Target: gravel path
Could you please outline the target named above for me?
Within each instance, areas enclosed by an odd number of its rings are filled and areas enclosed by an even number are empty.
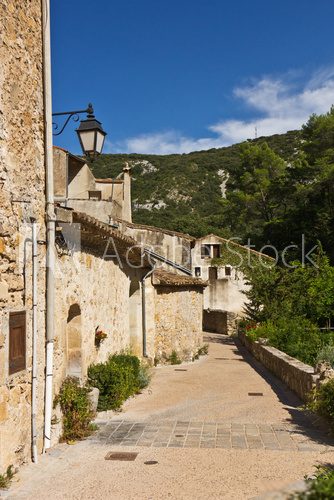
[[[211,334],[209,355],[194,363],[177,366],[156,367],[150,389],[125,403],[122,413],[108,417],[101,415],[99,432],[90,439],[71,446],[61,444],[40,459],[40,464],[23,467],[7,496],[12,499],[144,499],[249,499],[297,481],[312,471],[315,464],[334,461],[334,445],[323,432],[313,426],[309,417],[299,408],[302,402],[230,338]],[[120,460],[128,452],[137,454],[132,461]],[[121,452],[114,461],[104,459],[111,452]]]

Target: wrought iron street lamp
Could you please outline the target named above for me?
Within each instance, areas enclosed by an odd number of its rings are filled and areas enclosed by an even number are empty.
[[[92,112],[87,114],[87,119],[81,120],[80,125],[76,131],[78,135],[81,146],[84,153],[87,156],[93,161],[102,151],[105,139],[106,133],[103,129],[101,123],[97,120]]]
[[[71,118],[78,123],[80,114],[87,113],[87,118],[81,121],[79,126],[76,130],[84,155],[93,161],[102,151],[106,134],[102,127],[102,124],[95,118],[92,104],[89,104],[87,109],[67,112],[53,113],[53,116],[67,116],[67,118],[60,130],[58,132],[58,125],[53,122],[54,129],[55,131],[53,135],[56,136],[60,135],[65,129]]]

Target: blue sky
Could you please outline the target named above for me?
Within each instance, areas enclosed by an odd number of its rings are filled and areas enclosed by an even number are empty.
[[[174,153],[219,147],[254,137],[257,126],[259,136],[283,132],[300,126],[311,113],[326,112],[334,101],[334,39],[333,34],[334,2],[330,0],[252,0],[206,0],[117,0],[51,0],[52,10],[53,111],[85,108],[89,100],[94,103],[96,117],[101,120],[108,134],[105,152]],[[76,124],[71,123],[55,143],[78,153],[79,148],[74,131]]]

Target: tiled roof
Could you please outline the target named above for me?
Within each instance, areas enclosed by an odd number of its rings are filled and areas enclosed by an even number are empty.
[[[106,224],[84,213],[72,211],[72,222],[81,224],[81,242],[89,247],[97,248],[104,252],[105,250],[109,254],[115,253],[115,248],[121,258],[125,259],[130,263],[140,267],[151,267],[148,258],[144,255],[142,247],[135,240]]]
[[[203,288],[207,286],[208,283],[198,278],[193,277],[184,275],[180,275],[169,272],[162,269],[158,269],[153,272],[152,278],[152,282],[154,286],[170,286],[175,287],[173,286],[188,287],[199,287]]]
[[[175,236],[191,241],[189,242],[195,241],[196,238],[193,237],[188,234],[184,233],[176,232],[171,230],[160,228],[154,226],[144,225],[143,224],[131,223],[127,221],[117,218],[114,219],[117,220],[117,221],[129,227],[129,228],[140,229],[158,232],[165,234],[172,235],[170,236]]]
[[[276,260],[266,254],[263,253],[252,249],[252,248],[242,245],[233,241],[233,239],[226,239],[218,236],[212,233],[203,237],[199,238],[196,239],[196,242],[202,241],[210,238],[214,238],[217,240],[232,246],[248,251],[250,251],[252,254],[262,256],[268,259],[269,260]],[[208,245],[212,243],[208,242],[207,242]]]
[[[103,178],[105,179],[98,178],[95,178],[95,180],[97,183],[112,184],[120,184],[124,183],[124,180],[122,179]]]

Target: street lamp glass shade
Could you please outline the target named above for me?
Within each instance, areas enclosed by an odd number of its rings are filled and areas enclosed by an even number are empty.
[[[106,134],[102,127],[101,123],[92,115],[88,115],[87,119],[80,122],[80,126],[76,131],[78,135],[81,146],[84,154],[92,160],[96,158],[102,151]]]

